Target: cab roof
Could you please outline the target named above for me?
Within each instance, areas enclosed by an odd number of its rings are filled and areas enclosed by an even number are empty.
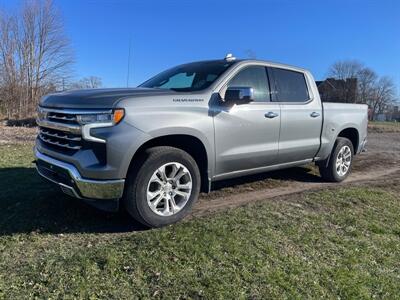
[[[267,65],[272,67],[288,69],[295,70],[301,72],[307,72],[307,70],[303,68],[291,65],[281,63],[277,62],[263,60],[253,59],[235,59],[231,60],[221,59],[218,59],[214,60],[210,60],[196,61],[188,63],[182,64],[185,65],[199,63],[221,63],[221,64],[225,63],[233,65],[244,64],[252,64],[250,63],[258,64],[262,64]]]

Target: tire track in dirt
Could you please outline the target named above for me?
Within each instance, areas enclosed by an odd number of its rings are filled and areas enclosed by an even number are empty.
[[[373,170],[375,172],[357,172],[353,173],[344,181],[340,183],[320,182],[290,182],[287,186],[272,188],[266,188],[254,191],[240,193],[209,199],[202,199],[201,197],[194,207],[192,212],[192,216],[201,216],[251,203],[257,202],[278,197],[310,191],[315,191],[327,188],[338,188],[359,183],[375,181],[383,179],[385,176],[394,175],[398,178],[400,178],[400,166],[390,168]]]
[[[288,195],[328,188],[338,188],[346,186],[389,181],[393,179],[400,179],[400,133],[381,133],[371,132],[368,136],[367,152],[358,156],[353,165],[353,171],[346,180],[340,183],[331,183],[321,181],[317,171],[312,168],[300,170],[289,169],[281,171],[278,175],[269,172],[270,177],[265,177],[260,180],[249,183],[244,182],[244,185],[239,184],[226,190],[222,189],[207,195],[202,195],[193,208],[192,212],[192,216],[201,216],[235,207],[242,206],[246,204]],[[278,179],[269,183],[267,179],[271,180]]]

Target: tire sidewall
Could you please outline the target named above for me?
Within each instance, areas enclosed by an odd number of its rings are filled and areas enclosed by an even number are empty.
[[[155,157],[150,156],[148,160],[145,161],[137,175],[134,193],[134,199],[137,210],[143,220],[152,227],[159,227],[175,223],[184,218],[189,212],[192,206],[198,197],[200,189],[200,174],[196,163],[190,155],[180,149],[176,149]],[[169,216],[162,216],[158,215],[152,211],[147,202],[147,188],[151,177],[156,170],[163,165],[171,162],[177,162],[183,165],[189,170],[192,180],[192,190],[191,195],[185,206],[176,214]]]
[[[353,162],[354,156],[354,150],[353,145],[349,139],[345,138],[338,138],[335,144],[335,147],[331,157],[330,164],[331,174],[335,181],[339,182],[342,181],[347,178],[350,173],[352,169]],[[341,176],[337,173],[336,166],[338,155],[340,151],[344,146],[348,146],[350,148],[351,154],[351,159],[349,168],[345,175]]]

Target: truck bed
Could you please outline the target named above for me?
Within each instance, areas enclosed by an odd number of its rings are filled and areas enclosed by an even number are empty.
[[[321,148],[317,156],[320,157],[327,157],[331,151],[336,135],[340,132],[342,128],[353,128],[357,129],[359,133],[358,140],[358,144],[354,151],[358,154],[362,149],[362,144],[366,142],[368,119],[368,106],[364,104],[333,103],[332,103],[323,102],[323,112],[324,118],[321,135]]]

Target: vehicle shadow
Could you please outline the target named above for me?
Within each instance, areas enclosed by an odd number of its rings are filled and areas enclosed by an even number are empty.
[[[147,230],[147,228],[135,221],[126,212],[110,213],[101,211],[79,200],[63,194],[58,187],[41,178],[34,168],[2,168],[0,172],[0,235],[11,235],[17,233],[51,233],[55,234],[64,233],[118,233]],[[218,190],[230,186],[237,186],[265,180],[292,180],[306,182],[320,182],[319,176],[310,174],[311,168],[293,168],[287,170],[271,172],[218,182],[213,185],[213,190]]]
[[[73,198],[66,195],[61,192],[58,187],[41,178],[36,172],[35,168],[5,168],[0,170],[0,235],[9,235],[17,233],[29,233],[33,232],[42,233],[107,233],[139,231],[146,230],[144,226],[135,221],[124,212],[110,213],[101,211],[89,205],[78,199]]]

